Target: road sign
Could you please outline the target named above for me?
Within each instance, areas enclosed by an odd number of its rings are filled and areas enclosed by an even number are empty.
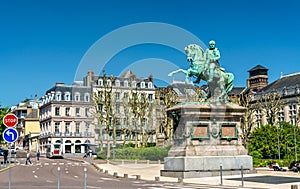
[[[13,127],[18,123],[18,119],[15,114],[6,114],[3,118],[3,122],[6,127]]]
[[[16,129],[14,128],[8,128],[4,130],[3,134],[3,138],[6,142],[10,143],[15,142],[18,138],[18,133]]]

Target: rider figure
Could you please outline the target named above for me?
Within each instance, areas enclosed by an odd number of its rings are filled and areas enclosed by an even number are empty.
[[[219,60],[220,58],[220,53],[217,47],[216,49],[215,46],[216,45],[215,41],[211,40],[210,42],[209,40],[209,49],[206,50],[205,55],[206,65],[206,69],[208,69],[209,73],[209,77],[208,82],[210,82],[212,81],[214,76],[214,72],[216,68],[220,68]]]

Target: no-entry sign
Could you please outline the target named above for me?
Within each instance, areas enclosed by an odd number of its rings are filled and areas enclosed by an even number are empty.
[[[6,114],[3,118],[3,122],[6,127],[13,127],[18,123],[18,119],[15,114]]]

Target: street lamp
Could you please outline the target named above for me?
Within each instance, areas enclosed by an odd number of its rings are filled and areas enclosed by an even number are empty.
[[[298,161],[297,158],[297,149],[296,138],[296,134],[295,127],[297,126],[293,125],[294,129],[294,147],[295,153],[295,157],[296,163]]]

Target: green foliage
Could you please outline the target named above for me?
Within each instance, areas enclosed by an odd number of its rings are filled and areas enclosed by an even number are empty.
[[[250,154],[254,151],[254,155],[259,153],[263,156],[261,157],[265,159],[272,158],[278,158],[278,145],[280,148],[280,156],[281,158],[285,157],[291,160],[294,159],[295,161],[295,140],[294,136],[296,136],[296,141],[297,151],[299,152],[298,147],[300,143],[300,131],[299,127],[294,126],[286,122],[279,122],[279,126],[267,125],[262,126],[258,128],[255,128],[251,135],[249,142],[248,147]]]
[[[252,158],[261,159],[263,157],[262,154],[257,151],[252,151],[250,154],[250,156],[254,157]]]
[[[111,156],[109,157],[113,157],[112,153],[113,154],[114,152],[115,159],[120,159],[127,160],[125,159],[132,160],[153,160],[151,161],[163,160],[167,155],[170,148],[160,148],[152,147],[140,148],[126,147],[122,147],[124,148],[119,148],[111,149]],[[97,153],[97,157],[101,159],[107,159],[107,148],[104,148],[104,150]]]
[[[0,104],[0,134],[1,136],[3,135],[3,131],[7,128],[6,127],[3,123],[3,118],[8,112],[8,107],[4,107],[4,108],[1,107],[2,105]],[[2,143],[4,141],[3,138],[4,137],[0,137],[0,143]]]

